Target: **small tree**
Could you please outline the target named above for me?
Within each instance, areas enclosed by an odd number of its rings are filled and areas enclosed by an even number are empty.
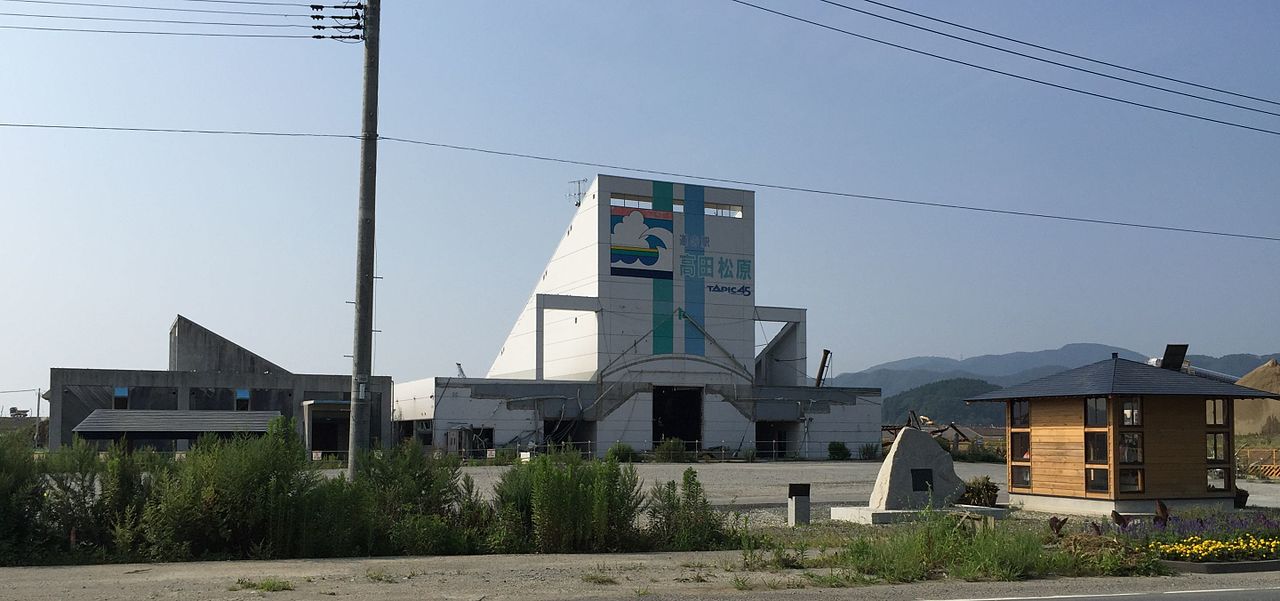
[[[836,460],[841,461],[851,459],[851,453],[848,447],[841,441],[831,441],[828,446],[828,458],[831,460]]]

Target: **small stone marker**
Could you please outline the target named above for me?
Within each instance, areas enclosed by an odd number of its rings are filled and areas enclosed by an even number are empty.
[[[904,427],[899,432],[881,467],[869,501],[869,507],[873,510],[915,510],[931,506],[937,508],[948,505],[963,493],[965,484],[955,473],[952,457],[929,434],[914,428]]]
[[[800,524],[810,524],[810,484],[806,483],[801,484],[795,483],[790,483],[788,491],[788,525],[793,526]]]

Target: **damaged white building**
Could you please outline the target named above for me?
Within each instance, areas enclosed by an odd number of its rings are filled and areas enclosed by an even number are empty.
[[[400,434],[452,452],[473,453],[507,446],[522,450],[569,441],[599,456],[618,441],[644,452],[673,437],[702,452],[731,458],[753,448],[759,456],[826,458],[828,443],[880,444],[880,389],[816,387],[807,375],[806,309],[756,305],[754,192],[602,175],[592,183],[485,378],[440,377],[395,384],[392,415]],[[756,353],[757,322],[774,322],[781,329]]]

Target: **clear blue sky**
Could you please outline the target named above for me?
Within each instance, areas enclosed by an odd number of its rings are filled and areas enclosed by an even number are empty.
[[[501,2],[385,0],[381,128],[382,134],[652,168],[906,198],[1280,236],[1280,137],[1203,123],[1029,84],[811,28],[722,0],[687,2]],[[358,143],[350,140],[245,138],[0,129],[0,282],[0,389],[48,386],[48,367],[165,368],[168,325],[180,312],[296,372],[348,373],[351,334]],[[1092,226],[758,190],[757,303],[809,307],[810,374],[820,348],[831,348],[838,372],[917,354],[960,356],[1049,348],[1076,341],[1104,342],[1158,355],[1166,342],[1188,342],[1196,354],[1280,351],[1280,243]],[[566,181],[594,175],[591,169],[384,143],[380,148],[377,370],[400,381],[453,373],[457,360],[473,375],[484,374],[573,212]],[[333,42],[113,36],[2,30],[0,34],[0,121],[359,133],[361,49]],[[1280,98],[1280,4],[1272,2],[891,2],[936,16],[1156,72],[1271,98]],[[759,2],[886,39],[1058,82],[1278,129],[1280,119],[1177,99],[974,49],[805,0]],[[62,9],[0,1],[0,9],[14,12],[121,15],[105,9]],[[0,23],[50,25],[2,16]]]

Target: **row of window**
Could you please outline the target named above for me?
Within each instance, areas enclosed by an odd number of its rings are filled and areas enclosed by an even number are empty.
[[[651,198],[625,194],[611,194],[610,201],[610,206],[635,208],[649,211],[653,206]],[[709,216],[737,218],[743,218],[743,207],[739,205],[733,205],[720,203],[704,202],[704,215]],[[672,202],[672,213],[684,213],[684,201],[677,199]]]
[[[1085,399],[1085,418],[1084,423],[1086,427],[1105,427],[1109,425],[1108,400],[1105,396]],[[1121,415],[1121,426],[1131,426],[1136,427],[1142,425],[1142,417],[1141,398],[1134,397],[1120,399]],[[1206,426],[1227,426],[1226,403],[1225,399],[1206,399]],[[1014,428],[1030,427],[1030,401],[1026,400],[1011,401],[1010,425]]]
[[[121,410],[129,409],[129,387],[114,387],[112,405],[112,409]],[[238,388],[234,390],[235,411],[248,411],[250,408],[250,391],[246,388]]]
[[[1084,403],[1085,490],[1089,492],[1108,492],[1110,488],[1109,468],[1093,466],[1108,464],[1110,444],[1108,431],[1089,431],[1088,428],[1106,428],[1109,423],[1109,406],[1107,397],[1087,398]],[[1208,399],[1206,403],[1206,427],[1210,430],[1206,433],[1207,491],[1224,490],[1229,488],[1231,451],[1226,401],[1220,399]],[[1024,400],[1011,402],[1010,413],[1011,428],[1009,446],[1012,487],[1027,488],[1031,487],[1031,465],[1017,465],[1030,462],[1032,450],[1029,430],[1012,431],[1013,428],[1028,428],[1030,424],[1030,402]],[[1116,431],[1117,463],[1124,467],[1118,468],[1117,483],[1118,492],[1142,492],[1145,487],[1145,476],[1142,431]],[[1121,426],[1136,429],[1142,427],[1142,411],[1140,398],[1119,399],[1121,411]]]

